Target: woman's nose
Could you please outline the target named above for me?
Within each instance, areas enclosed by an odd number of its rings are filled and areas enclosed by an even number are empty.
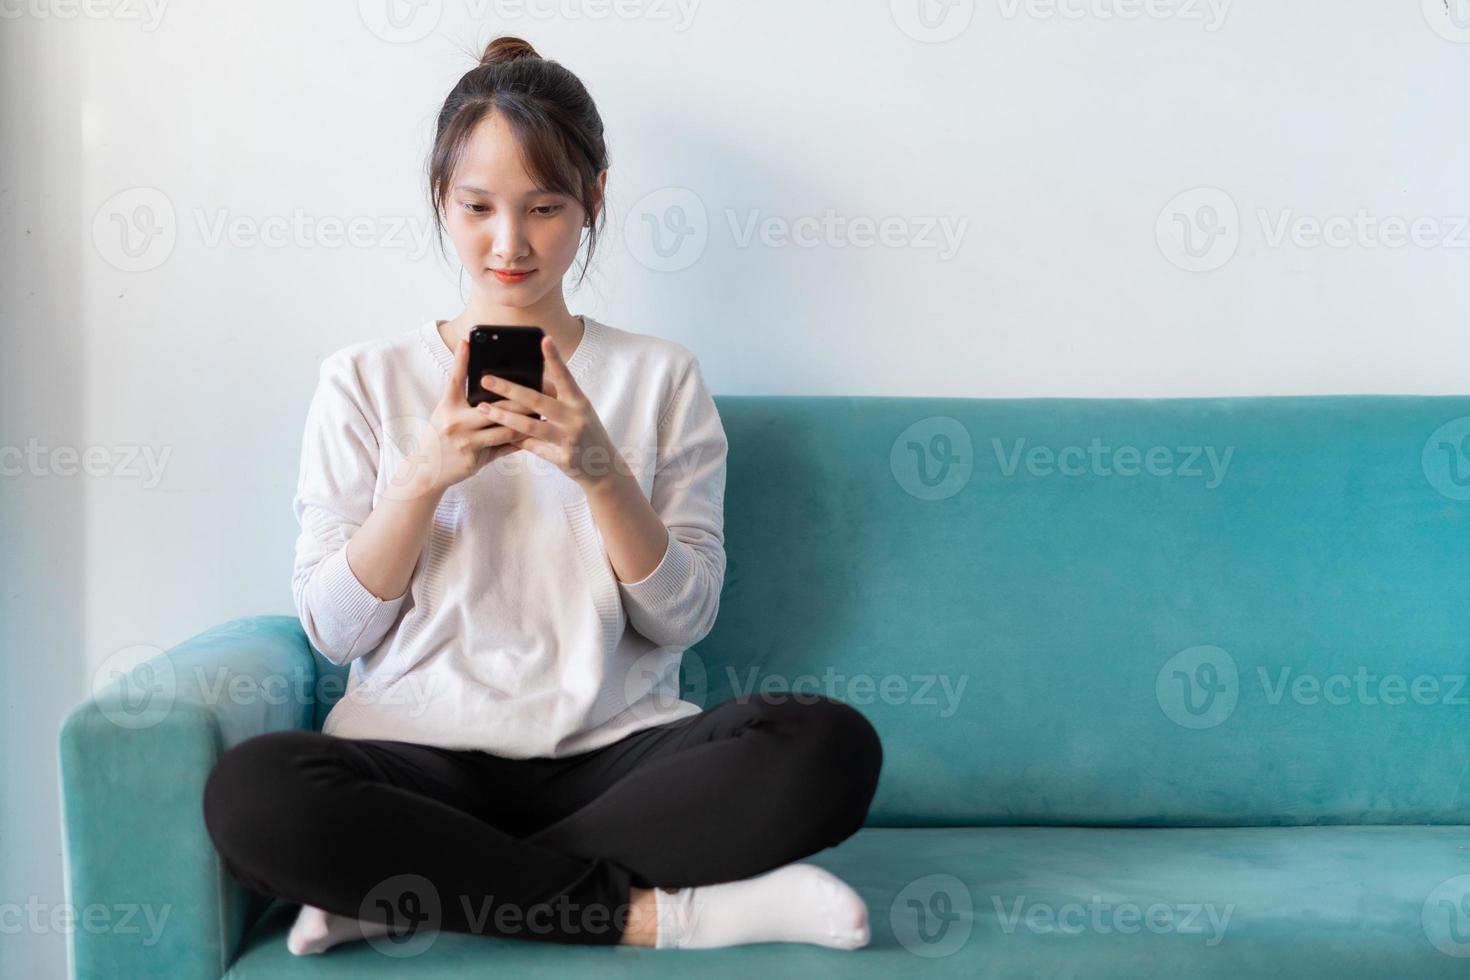
[[[505,218],[492,230],[493,238],[492,252],[498,260],[508,264],[515,262],[526,253],[526,244],[523,225],[519,220],[512,218]]]

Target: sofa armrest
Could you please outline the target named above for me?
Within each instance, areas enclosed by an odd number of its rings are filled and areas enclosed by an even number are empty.
[[[226,971],[262,902],[226,875],[204,824],[202,802],[204,783],[217,758],[236,743],[273,730],[313,728],[317,662],[296,616],[261,616],[234,620],[194,637],[129,670],[69,712],[60,730],[59,760],[67,898],[75,912],[70,949],[73,978],[218,978]]]

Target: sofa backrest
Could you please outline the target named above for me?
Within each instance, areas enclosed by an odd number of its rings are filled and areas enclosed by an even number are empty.
[[[1172,399],[968,399],[807,396],[715,396],[730,445],[725,511],[727,573],[715,630],[683,658],[681,696],[706,706],[765,690],[824,693],[859,707],[878,729],[886,755],[869,825],[1075,824],[1161,826],[1400,822],[1470,824],[1470,396],[1339,396]],[[344,684],[347,671],[316,656],[319,669]],[[335,698],[316,705],[317,729]]]
[[[715,631],[684,658],[683,695],[707,706],[764,689],[823,692],[860,708],[879,730],[886,752],[870,825],[981,824],[1260,825],[1336,822],[1470,823],[1470,397],[1344,396],[1159,399],[994,399],[720,396],[716,400],[730,443],[725,521],[728,570]]]

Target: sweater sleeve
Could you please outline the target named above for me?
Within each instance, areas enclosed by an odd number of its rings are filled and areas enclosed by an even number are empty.
[[[619,581],[619,589],[631,624],[638,632],[659,645],[686,649],[707,636],[716,620],[725,571],[723,504],[726,477],[727,439],[713,399],[706,388],[697,358],[692,357],[658,426],[657,460],[650,503],[666,525],[669,537],[661,563],[645,578],[632,584]]]
[[[294,511],[301,528],[296,544],[293,577],[293,594],[298,615],[310,643],[332,662],[342,666],[376,648],[394,622],[409,593],[392,599],[380,599],[364,587],[347,564],[346,543],[371,513],[379,456],[377,439],[353,394],[358,389],[350,363],[334,354],[321,364],[317,388],[307,413]]]

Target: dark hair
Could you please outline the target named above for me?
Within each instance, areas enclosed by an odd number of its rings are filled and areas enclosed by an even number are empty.
[[[587,215],[588,245],[578,284],[585,278],[605,213],[598,200],[597,174],[608,167],[602,120],[590,95],[577,77],[554,60],[543,59],[526,40],[512,36],[500,36],[488,43],[477,67],[464,74],[447,97],[438,117],[437,131],[428,166],[429,196],[442,253],[444,229],[441,210],[449,190],[449,183],[466,144],[478,124],[493,112],[500,112],[517,139],[528,175],[542,188],[578,199]]]

